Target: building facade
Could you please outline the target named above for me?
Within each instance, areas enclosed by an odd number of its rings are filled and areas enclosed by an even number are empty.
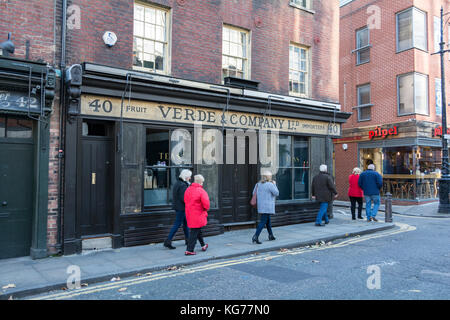
[[[437,200],[442,156],[441,152],[442,118],[440,54],[432,54],[439,51],[440,35],[440,7],[444,6],[444,13],[450,9],[446,1],[427,1],[415,0],[393,1],[381,0],[377,1],[356,0],[341,2],[340,15],[340,99],[343,111],[354,113],[343,127],[343,138],[335,139],[336,179],[341,200],[347,200],[348,177],[354,167],[367,168],[368,164],[374,163],[377,171],[383,175],[383,194],[389,192],[393,195],[394,203],[411,204]],[[449,43],[449,25],[444,25],[444,42]],[[446,67],[450,58],[447,54],[445,58]],[[445,76],[450,76],[448,67]]]
[[[171,204],[171,189],[181,170],[187,168],[203,175],[211,203],[205,235],[219,234],[233,227],[254,227],[259,216],[249,204],[254,186],[263,170],[273,170],[280,192],[273,224],[280,225],[313,221],[319,206],[311,199],[309,183],[323,162],[333,167],[333,138],[341,138],[341,126],[351,114],[340,111],[338,82],[339,20],[339,1],[294,0],[276,1],[196,1],[173,0],[96,2],[84,0],[57,1],[54,16],[62,21],[61,32],[54,30],[61,41],[55,45],[61,51],[59,78],[64,87],[59,94],[61,122],[56,132],[62,140],[49,160],[61,160],[61,187],[56,216],[49,213],[48,221],[57,226],[58,233],[48,234],[47,241],[64,254],[78,253],[92,245],[93,238],[112,248],[162,242],[167,235],[175,217]],[[59,169],[50,170],[51,179]],[[174,239],[182,238],[181,230]]]

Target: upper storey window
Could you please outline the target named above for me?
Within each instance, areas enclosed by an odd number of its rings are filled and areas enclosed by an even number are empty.
[[[309,52],[308,48],[291,44],[289,47],[289,95],[296,95],[306,97],[309,95],[309,68]]]
[[[169,15],[167,10],[151,6],[135,3],[134,6],[134,31],[133,54],[133,68],[158,73],[168,74],[168,25],[168,21]]]
[[[366,27],[362,29],[361,29],[356,32],[356,45],[357,47],[355,51],[356,51],[357,56],[357,64],[361,64],[366,63],[370,61],[370,38],[369,29],[370,28]]]
[[[399,13],[396,15],[397,35],[397,52],[403,51],[408,49],[415,48],[427,51],[427,38],[426,17],[426,13],[416,8],[412,7]]]
[[[309,11],[312,11],[313,7],[312,9],[313,5],[312,4],[313,0],[290,0],[290,5],[297,7],[301,9],[305,9]]]
[[[230,76],[245,79],[250,79],[249,72],[249,33],[244,30],[228,26],[223,26],[222,51],[222,76],[226,77]]]

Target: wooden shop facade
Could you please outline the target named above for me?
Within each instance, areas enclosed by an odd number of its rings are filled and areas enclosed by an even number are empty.
[[[163,242],[176,218],[171,206],[171,189],[181,170],[186,168],[205,177],[205,188],[212,202],[204,235],[216,235],[236,226],[254,227],[258,218],[255,210],[249,204],[254,186],[263,167],[276,166],[276,179],[280,192],[276,205],[277,213],[272,221],[274,226],[314,221],[318,206],[311,199],[309,184],[323,162],[333,167],[333,138],[341,137],[341,126],[351,114],[341,112],[339,104],[260,92],[255,81],[242,80],[225,85],[211,84],[88,63],[70,68],[67,82],[69,96],[66,102],[67,117],[65,135],[65,164],[63,252],[69,254],[82,252],[85,240],[96,238],[109,239],[112,248]],[[254,160],[259,152],[262,140],[269,146],[276,145],[278,157],[269,164]],[[278,134],[278,144],[272,144],[271,138],[260,140],[262,129]],[[183,239],[181,228],[174,239]]]

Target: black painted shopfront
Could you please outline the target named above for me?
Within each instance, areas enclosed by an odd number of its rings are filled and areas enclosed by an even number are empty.
[[[5,57],[1,56],[0,61],[0,259],[24,256],[30,256],[34,258],[42,258],[47,256],[47,236],[48,172],[49,142],[49,116],[52,106],[55,88],[55,72],[45,64],[27,60]]]
[[[339,137],[342,124],[350,115],[340,112],[338,105],[308,100],[301,103],[291,101],[286,97],[275,97],[258,91],[220,86],[86,63],[82,65],[83,72],[80,94],[72,99],[66,125],[66,146],[64,204],[64,254],[82,252],[84,239],[110,237],[113,248],[161,242],[166,238],[176,215],[171,208],[171,187],[182,169],[187,168],[206,177],[204,186],[212,203],[204,236],[219,234],[234,227],[254,227],[258,217],[255,211],[249,204],[252,192],[261,170],[277,168],[275,178],[280,190],[273,226],[314,221],[318,205],[310,199],[309,185],[311,177],[319,171],[320,164],[325,163],[332,167],[333,147],[332,138]],[[260,163],[261,145],[273,146],[272,137],[261,140],[260,135],[264,128],[279,135],[278,159]],[[174,238],[183,238],[181,229]]]

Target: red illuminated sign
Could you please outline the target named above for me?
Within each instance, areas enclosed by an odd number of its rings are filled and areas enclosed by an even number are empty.
[[[372,139],[376,137],[386,138],[388,136],[393,135],[397,135],[398,133],[396,125],[395,127],[388,129],[382,129],[379,127],[374,130],[370,131],[369,132],[369,139]]]
[[[440,127],[436,127],[433,131],[433,136],[442,136],[442,132],[443,130],[442,126],[438,126]],[[447,134],[450,134],[450,128],[447,129]]]

